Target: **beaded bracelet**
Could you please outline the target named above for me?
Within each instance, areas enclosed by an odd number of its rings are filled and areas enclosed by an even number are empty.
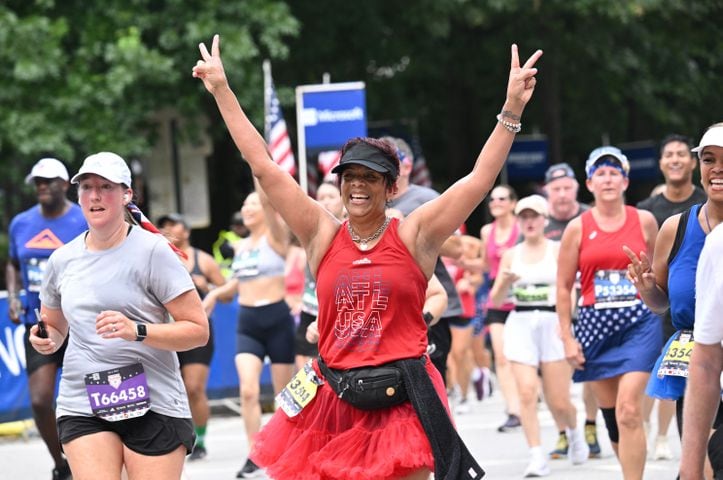
[[[522,125],[521,123],[512,123],[507,121],[503,119],[502,114],[498,114],[496,117],[497,120],[504,128],[513,133],[518,133],[521,131]]]

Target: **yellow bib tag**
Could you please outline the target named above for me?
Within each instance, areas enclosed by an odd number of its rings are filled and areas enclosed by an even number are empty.
[[[312,366],[312,360],[309,360],[302,369],[297,372],[291,380],[276,397],[277,404],[289,417],[293,417],[299,414],[312,400],[315,396],[319,385],[323,384],[323,380],[318,377]]]
[[[666,351],[657,373],[658,377],[661,378],[666,375],[675,376],[687,377],[690,359],[694,344],[692,331],[687,330],[683,330],[676,333],[676,337],[670,344]]]

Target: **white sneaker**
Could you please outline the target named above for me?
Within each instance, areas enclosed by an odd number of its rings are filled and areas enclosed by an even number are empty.
[[[470,405],[467,400],[467,398],[460,398],[458,402],[455,407],[455,414],[465,414],[470,413],[471,409],[470,410]]]
[[[570,430],[572,429],[566,429],[567,436],[569,444],[568,455],[572,464],[577,465],[585,463],[589,457],[589,446],[586,441],[584,434],[580,429]]]
[[[668,443],[668,440],[666,436],[657,436],[656,439],[654,453],[654,460],[669,460],[673,459],[673,455]]]
[[[550,469],[544,457],[535,457],[533,456],[524,473],[524,477],[528,478],[533,477],[541,477],[546,476],[550,474]]]

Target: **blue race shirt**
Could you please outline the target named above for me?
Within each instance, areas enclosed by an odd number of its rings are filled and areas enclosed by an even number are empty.
[[[22,285],[26,292],[25,301],[23,307],[25,312],[20,319],[26,324],[34,324],[36,320],[33,309],[40,307],[39,293],[47,260],[55,250],[87,230],[87,224],[80,208],[77,204],[73,203],[66,213],[56,218],[47,218],[42,215],[41,207],[37,205],[15,216],[9,226],[9,257],[20,264]]]
[[[698,215],[701,205],[694,205],[691,209],[688,219],[683,240],[678,251],[668,267],[668,293],[670,305],[670,310],[673,326],[677,329],[692,329],[695,321],[695,285],[697,265],[706,236],[698,221]]]

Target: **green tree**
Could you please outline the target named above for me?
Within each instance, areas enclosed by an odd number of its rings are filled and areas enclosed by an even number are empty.
[[[102,150],[115,151],[127,159],[144,155],[153,141],[153,113],[171,107],[189,120],[185,138],[194,139],[194,119],[213,111],[201,84],[191,77],[191,68],[198,58],[198,42],[210,41],[213,32],[223,35],[225,60],[232,66],[229,74],[242,102],[252,107],[249,112],[256,121],[262,119],[261,60],[266,57],[277,58],[287,57],[286,37],[297,34],[299,26],[284,2],[275,0],[249,0],[242,2],[227,2],[218,0],[110,0],[99,2],[73,0],[10,0],[0,4],[0,57],[5,73],[0,99],[0,228],[5,232],[11,216],[32,203],[31,192],[23,186],[23,179],[35,161],[43,155],[56,156],[68,164],[70,170],[77,169],[86,154]],[[210,130],[216,139],[223,138],[225,134],[217,120]]]

